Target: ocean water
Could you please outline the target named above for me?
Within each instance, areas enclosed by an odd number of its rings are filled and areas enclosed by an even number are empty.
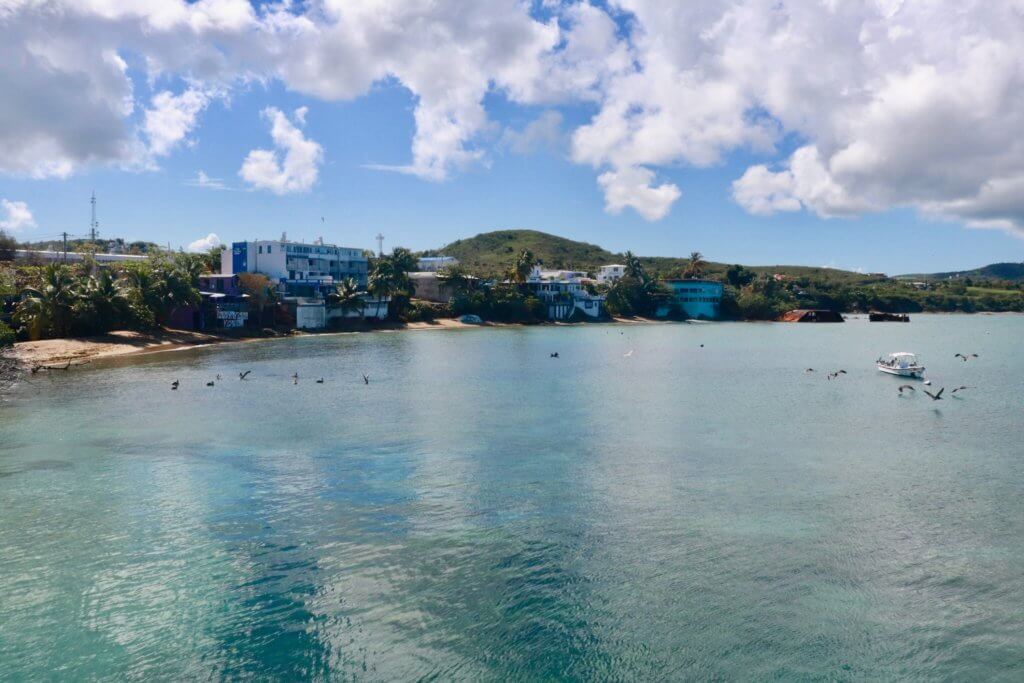
[[[918,316],[908,325],[853,320],[841,325],[729,324],[601,325],[302,337],[122,359],[30,379],[0,403],[0,679],[464,680],[869,679],[1024,680],[1024,316]],[[899,349],[919,352],[944,400],[896,393],[903,380],[876,372],[874,358]],[[966,363],[953,357],[958,352],[980,354]]]

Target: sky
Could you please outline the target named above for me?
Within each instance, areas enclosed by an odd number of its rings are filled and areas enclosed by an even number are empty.
[[[610,0],[606,2],[490,0],[316,0],[272,2],[233,0],[0,0],[0,228],[25,241],[88,232],[90,193],[96,191],[100,236],[149,240],[187,249],[282,234],[373,249],[378,232],[386,245],[425,249],[494,229],[530,228],[645,255],[685,255],[699,249],[709,260],[757,265],[799,264],[891,273],[943,271],[1024,259],[1024,7],[1019,0],[804,0]]]

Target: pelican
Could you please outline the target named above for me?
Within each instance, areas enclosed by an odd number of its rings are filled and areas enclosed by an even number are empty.
[[[369,380],[368,376],[365,373],[361,376],[363,376],[364,382],[367,386],[369,384]]]
[[[962,385],[958,387],[951,390],[951,394],[955,394],[959,391],[964,390],[971,388],[971,387],[966,386]]]
[[[944,391],[944,387],[939,389],[939,391],[935,394],[933,394],[927,390],[923,390],[925,394],[927,394],[933,401],[942,400],[942,394]]]
[[[221,374],[217,374],[215,378],[218,381],[222,379]]]
[[[214,381],[210,381],[206,383],[207,388],[208,387],[211,387],[215,385],[215,383]]]
[[[552,358],[559,358],[559,354],[558,352],[554,352],[550,354],[551,359]]]
[[[171,387],[172,390],[177,390],[179,386],[179,380],[176,380],[172,382]]]
[[[320,377],[322,378],[317,379],[315,383],[322,384],[324,383],[324,378]]]
[[[905,390],[916,391],[915,387],[912,386],[912,385],[906,384],[898,387],[899,393],[902,396]]]
[[[806,368],[805,371],[805,373],[810,373],[815,372],[815,369],[811,368]]]

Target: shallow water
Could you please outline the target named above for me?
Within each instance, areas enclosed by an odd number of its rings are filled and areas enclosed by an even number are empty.
[[[306,337],[140,357],[32,379],[0,404],[0,679],[57,678],[577,679],[754,678],[1021,680],[1024,666],[1024,316],[917,316],[912,323],[604,325]],[[897,349],[919,352],[946,400],[897,396],[902,380],[876,372],[872,360]],[[980,357],[963,364],[955,352],[977,352]],[[824,375],[841,367],[849,372],[833,382]]]

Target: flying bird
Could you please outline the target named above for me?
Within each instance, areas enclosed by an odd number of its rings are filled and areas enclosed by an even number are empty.
[[[239,379],[241,380],[245,380],[247,376],[251,373],[251,369],[246,371],[242,372],[239,373]]]
[[[629,351],[622,355],[625,357],[630,357],[633,355],[634,351],[635,350],[631,349]]]
[[[955,394],[959,391],[964,390],[971,388],[972,387],[964,386],[963,385],[958,387],[951,390],[951,394]]]
[[[942,394],[944,391],[944,387],[939,389],[939,391],[935,394],[933,394],[927,390],[923,390],[925,394],[927,394],[933,401],[942,400]]]
[[[953,356],[960,358],[962,362],[966,362],[969,358],[979,358],[978,354],[974,353],[968,355],[959,353],[957,353]]]
[[[899,393],[902,396],[905,390],[914,391],[916,391],[915,387],[911,386],[913,385],[906,384],[898,387]]]

